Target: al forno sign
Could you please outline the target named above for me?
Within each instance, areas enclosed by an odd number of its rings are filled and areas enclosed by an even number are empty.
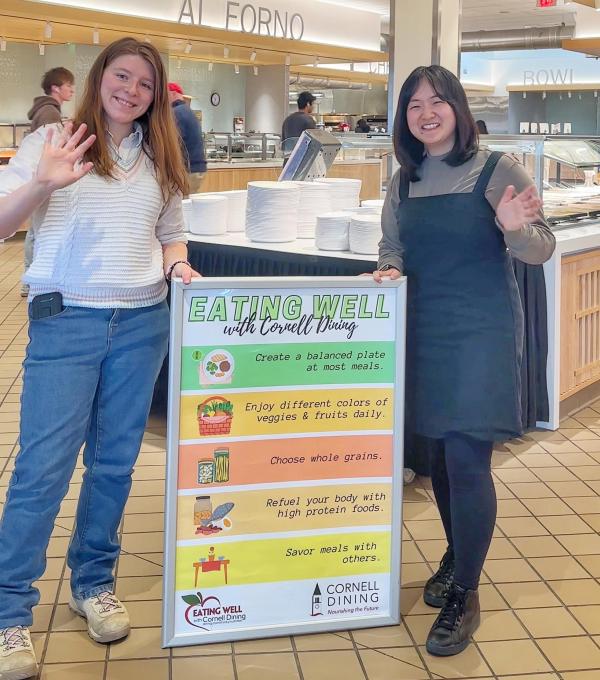
[[[378,13],[347,7],[341,7],[316,0],[305,0],[300,4],[289,0],[53,0],[49,4],[75,7],[199,26],[203,26],[244,33],[376,51],[380,51],[381,19]]]

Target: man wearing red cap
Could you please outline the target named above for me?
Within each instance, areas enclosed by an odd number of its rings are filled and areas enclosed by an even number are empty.
[[[168,84],[169,97],[182,141],[182,149],[188,166],[190,185],[189,193],[197,193],[207,168],[204,152],[204,148],[200,123],[184,99],[182,87],[177,83],[172,82]]]

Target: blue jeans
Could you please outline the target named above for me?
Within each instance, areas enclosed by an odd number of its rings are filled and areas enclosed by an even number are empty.
[[[54,317],[30,321],[21,402],[20,448],[8,490],[0,528],[0,628],[15,625],[32,625],[32,608],[39,602],[39,591],[31,585],[44,574],[46,563],[46,551],[60,505],[67,491],[80,448],[85,443],[83,458],[85,469],[76,516],[76,523],[68,551],[68,563],[71,570],[71,589],[76,598],[86,598],[113,587],[113,569],[120,550],[117,532],[131,486],[131,479],[149,413],[154,384],[167,350],[169,323],[168,305],[164,302],[154,306],[135,309],[96,309],[70,306]]]

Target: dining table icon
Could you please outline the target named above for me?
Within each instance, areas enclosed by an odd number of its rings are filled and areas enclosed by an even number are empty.
[[[209,559],[203,559],[198,562],[194,562],[193,565],[195,571],[194,576],[194,587],[197,587],[198,583],[198,579],[200,572],[204,573],[223,570],[225,584],[228,584],[228,565],[230,564],[230,560],[222,557],[217,558],[209,556]]]

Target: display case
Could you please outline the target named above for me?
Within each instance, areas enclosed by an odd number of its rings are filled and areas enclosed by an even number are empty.
[[[204,134],[205,149],[207,160],[211,162],[242,162],[263,161],[281,158],[281,140],[280,135],[268,133],[243,133],[209,132]]]
[[[382,189],[386,190],[393,171],[393,160],[394,154],[392,136],[384,134],[373,134],[369,133],[365,134],[349,132],[350,133],[342,133],[334,132],[333,134],[339,139],[342,145],[337,158],[344,161],[377,159],[381,161],[382,169]]]
[[[600,177],[598,173],[600,166],[600,138],[571,136],[505,135],[481,135],[481,143],[493,150],[497,150],[514,155],[522,162],[534,179],[543,202],[545,215],[551,227],[556,230],[579,225],[585,220],[595,220],[600,217]]]
[[[519,135],[515,136],[487,136],[481,136],[481,143],[491,149],[510,153],[520,160],[534,179],[542,198],[545,216],[555,234],[556,248],[550,260],[544,264],[548,341],[547,377],[549,409],[549,421],[538,424],[554,429],[558,428],[561,419],[600,397],[600,183],[600,139],[592,137]]]
[[[17,147],[21,144],[23,137],[30,131],[30,122],[25,123],[0,123],[0,165],[7,164],[15,152]]]

